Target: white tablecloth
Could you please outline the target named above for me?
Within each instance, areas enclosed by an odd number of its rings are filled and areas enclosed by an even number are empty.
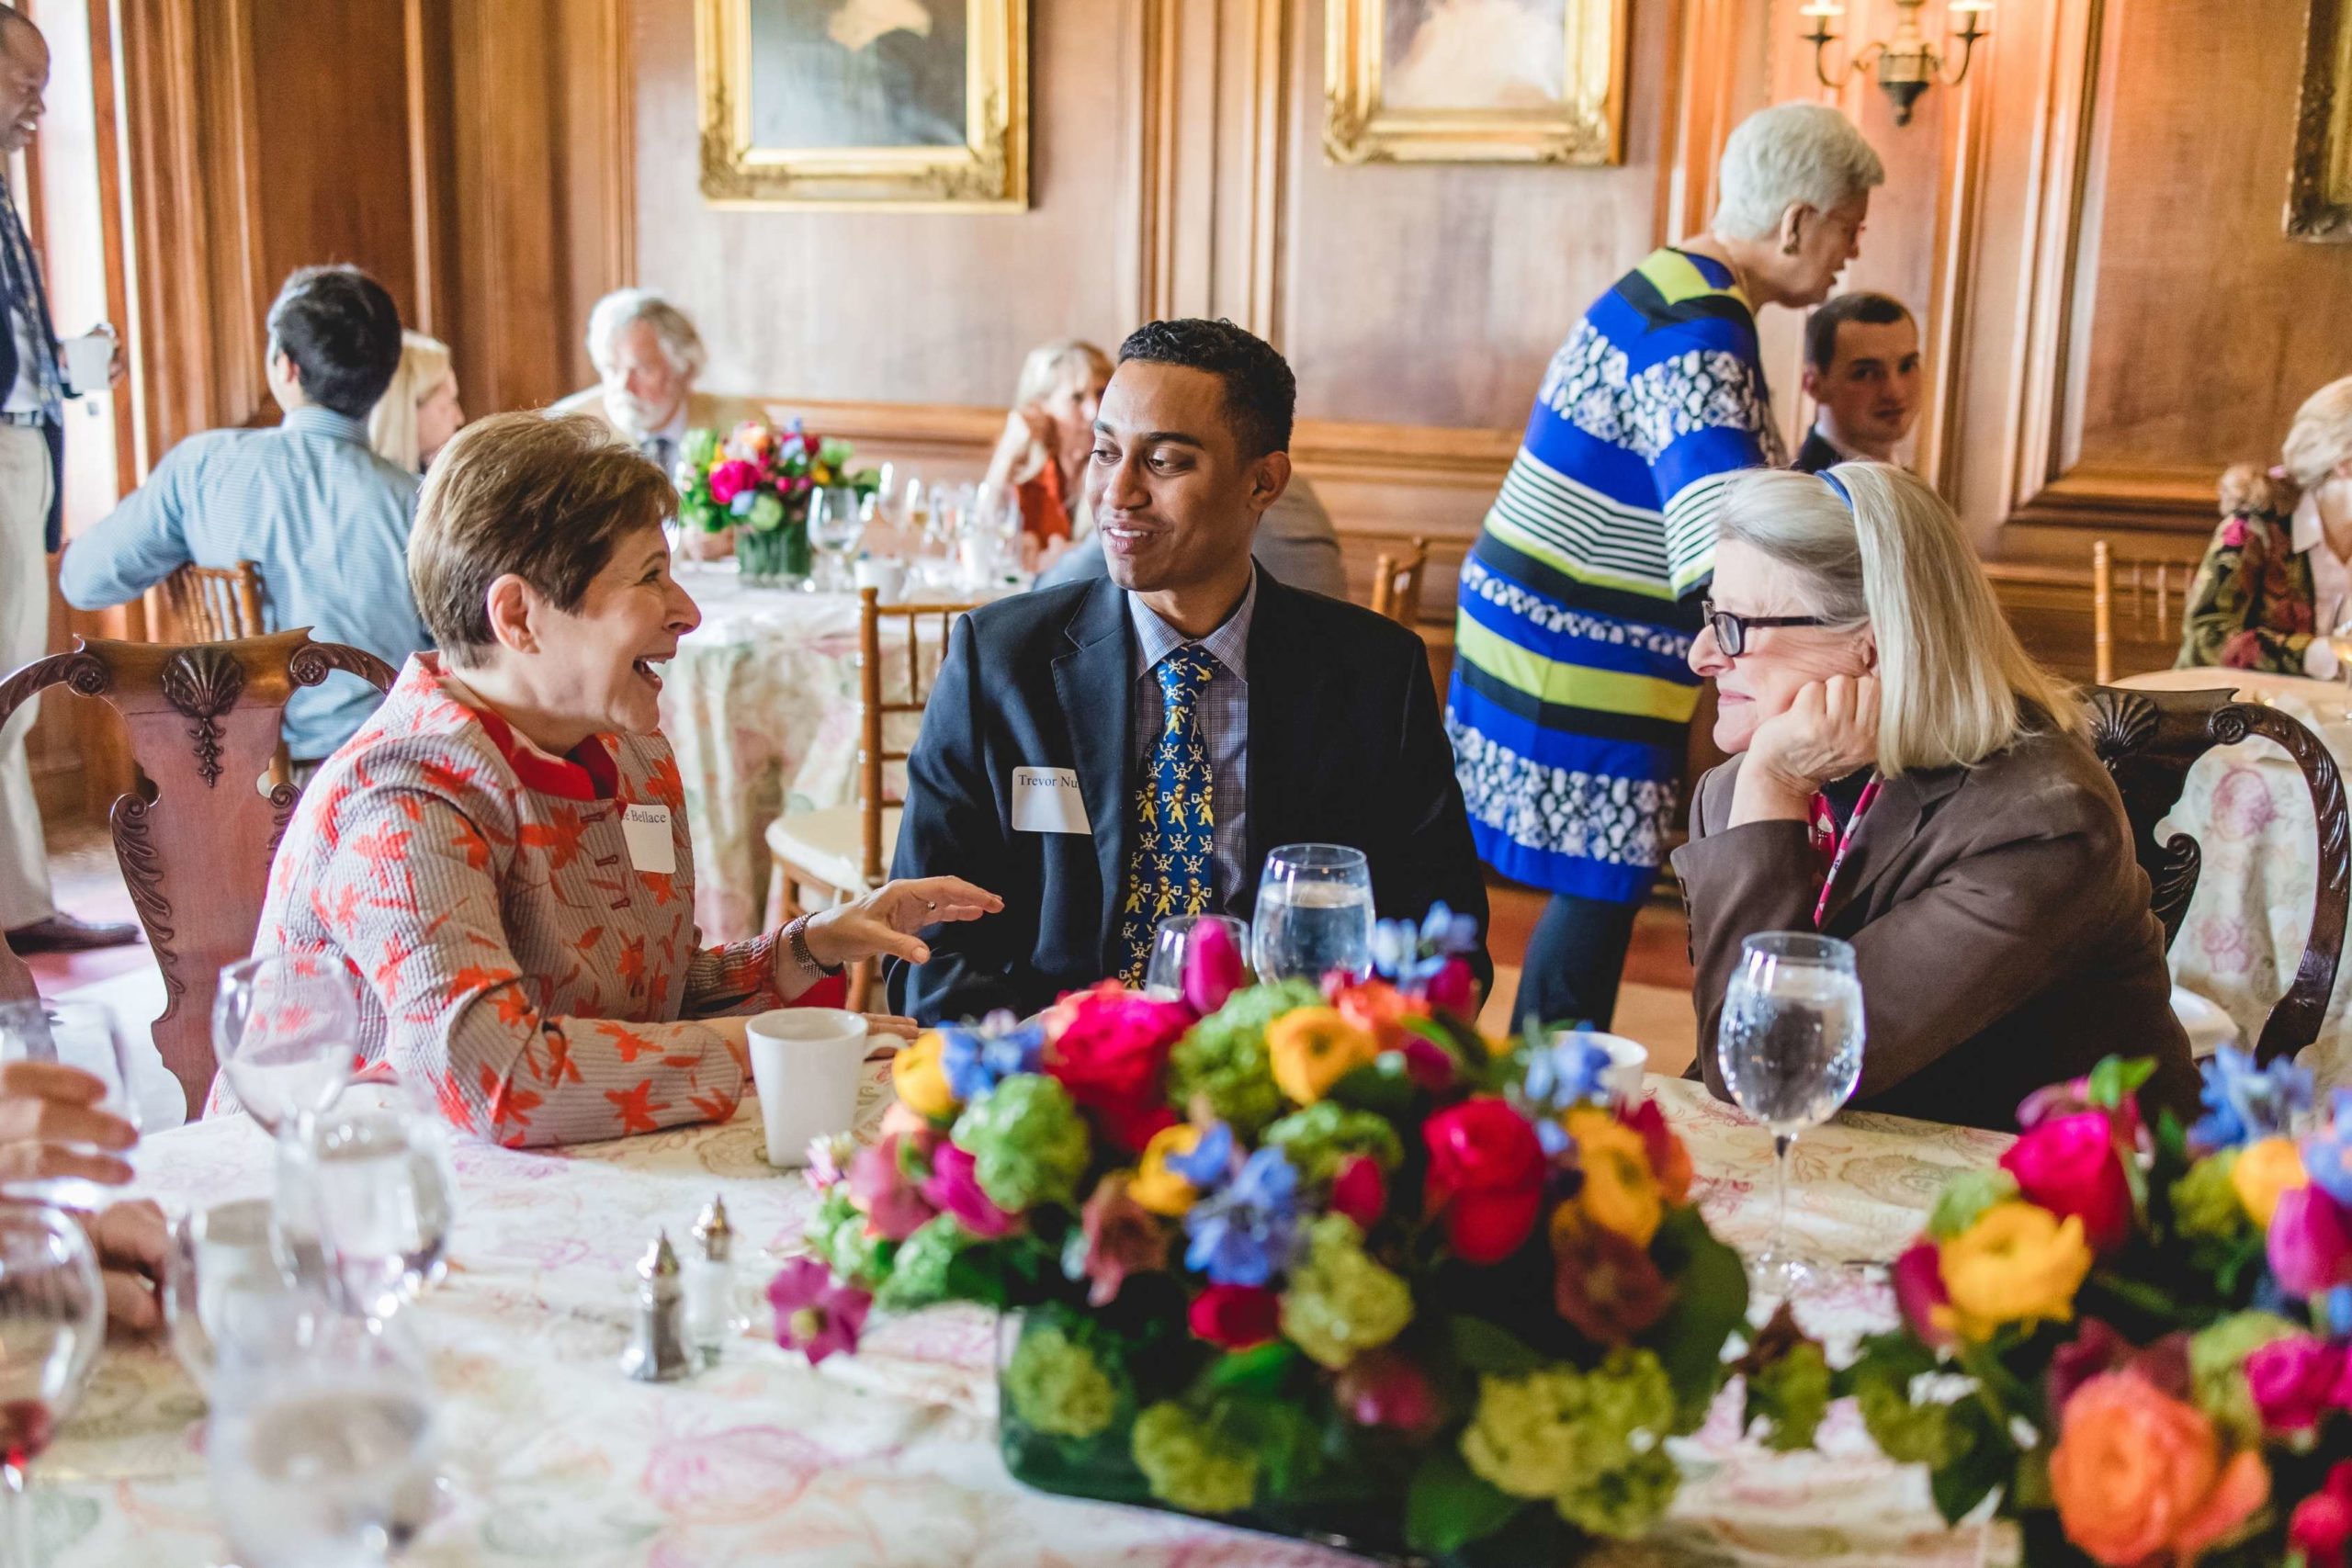
[[[1025,1491],[1005,1476],[993,1445],[992,1323],[974,1311],[945,1309],[879,1327],[860,1355],[811,1371],[800,1359],[749,1337],[718,1368],[681,1385],[643,1386],[616,1371],[633,1306],[631,1268],[658,1224],[680,1235],[713,1191],[725,1193],[747,1269],[763,1269],[796,1243],[809,1190],[763,1164],[755,1100],[734,1122],[544,1155],[469,1145],[458,1155],[462,1210],[448,1279],[413,1314],[443,1402],[452,1502],[408,1559],[427,1565],[553,1562],[567,1568],[706,1568],[771,1563],[1194,1568],[1220,1564],[1335,1568],[1352,1560],[1161,1514],[1068,1501]],[[1819,1454],[1775,1457],[1739,1440],[1730,1397],[1703,1432],[1679,1449],[1689,1481],[1661,1539],[1601,1555],[1616,1563],[1766,1562],[1961,1567],[1980,1561],[1976,1532],[1945,1533],[1928,1505],[1923,1479],[1876,1458],[1849,1408],[1833,1409]],[[86,1399],[38,1471],[35,1495],[52,1568],[194,1568],[227,1561],[209,1517],[198,1395],[160,1348],[110,1348]],[[1856,1114],[1799,1143],[1793,1224],[1810,1248],[1829,1258],[1887,1258],[1905,1244],[1950,1169],[1990,1163],[2007,1140],[1998,1134]],[[1707,1216],[1733,1244],[1753,1248],[1770,1225],[1769,1143],[1760,1132],[1690,1083],[1651,1080],[1691,1148]],[[220,1201],[266,1190],[266,1140],[243,1118],[222,1118],[153,1138],[139,1155],[143,1181],[160,1193]],[[1815,1329],[1842,1339],[1892,1322],[1885,1291],[1859,1279],[1805,1311]]]
[[[2221,1006],[2250,1046],[2291,979],[2309,937],[2316,887],[2316,828],[2304,775],[2278,745],[2259,738],[2206,754],[2190,769],[2177,807],[2159,829],[2159,840],[2177,830],[2192,835],[2202,850],[2199,880],[2170,956],[2175,983]],[[2168,671],[2128,677],[2116,684],[2143,690],[2235,689],[2244,699],[2273,705],[2314,729],[2340,767],[2352,767],[2352,690],[2339,684],[2282,675],[2209,668]],[[2318,1039],[2300,1058],[2327,1084],[2352,1085],[2352,964],[2343,964]]]

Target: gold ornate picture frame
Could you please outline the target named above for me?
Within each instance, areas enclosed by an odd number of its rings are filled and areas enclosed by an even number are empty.
[[[1623,158],[1626,0],[1516,0],[1517,6],[1452,6],[1440,0],[1327,0],[1325,152],[1335,163],[1407,162],[1514,163],[1612,165]]]
[[[1027,0],[697,0],[697,61],[701,110],[701,184],[705,197],[716,206],[929,209],[1022,209],[1027,206],[1029,129]]]
[[[2344,0],[2311,0],[2294,158],[2285,226],[2290,238],[2352,243],[2352,5]]]

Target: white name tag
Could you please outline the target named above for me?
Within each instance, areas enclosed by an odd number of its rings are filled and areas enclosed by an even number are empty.
[[[1087,834],[1091,830],[1074,769],[1016,767],[1012,775],[1012,828],[1018,831]]]
[[[675,847],[671,813],[666,805],[629,805],[623,809],[622,827],[632,866],[639,873],[665,875],[676,874]]]

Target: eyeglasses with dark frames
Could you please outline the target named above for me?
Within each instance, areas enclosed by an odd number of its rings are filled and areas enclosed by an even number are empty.
[[[1750,628],[1808,626],[1819,627],[1831,624],[1826,618],[1813,615],[1791,615],[1772,616],[1745,615],[1719,609],[1712,600],[1702,600],[1702,610],[1704,622],[1713,635],[1721,651],[1728,658],[1738,658],[1746,652],[1747,634]]]

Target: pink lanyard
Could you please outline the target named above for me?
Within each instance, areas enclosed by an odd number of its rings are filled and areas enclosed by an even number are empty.
[[[1811,802],[1809,828],[1813,848],[1825,863],[1822,884],[1813,918],[1816,931],[1824,929],[1833,889],[1865,815],[1880,794],[1881,781],[1875,773],[1864,787],[1843,833],[1838,832],[1834,812],[1826,795],[1817,792]]]

